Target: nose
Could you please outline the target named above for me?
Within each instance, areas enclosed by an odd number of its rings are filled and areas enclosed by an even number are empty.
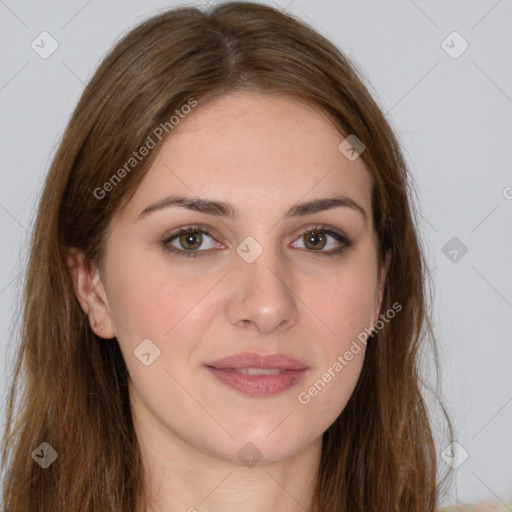
[[[248,263],[238,256],[233,269],[230,273],[229,287],[230,291],[227,296],[226,312],[229,322],[238,327],[251,328],[262,334],[269,334],[278,330],[285,330],[296,324],[298,318],[297,293],[294,289],[292,273],[279,258],[275,251],[267,249],[252,263]]]

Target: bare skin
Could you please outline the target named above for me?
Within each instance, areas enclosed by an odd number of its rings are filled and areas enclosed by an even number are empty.
[[[200,106],[180,123],[159,149],[159,154],[129,204],[117,213],[108,234],[105,256],[99,267],[88,272],[78,254],[73,267],[77,296],[93,327],[102,324],[101,337],[118,339],[130,376],[130,394],[150,495],[140,503],[140,512],[195,511],[293,512],[309,510],[321,453],[321,437],[346,406],[359,377],[365,354],[364,346],[307,404],[298,402],[298,394],[308,390],[350,347],[358,334],[378,321],[388,260],[380,269],[377,262],[377,236],[372,225],[371,178],[361,158],[350,161],[337,149],[343,137],[320,111],[298,101],[253,93],[227,95]],[[244,350],[264,354],[283,353],[304,362],[309,368],[300,382],[275,396],[250,397],[220,381],[208,371],[204,364]],[[177,195],[227,202],[240,213],[237,218],[222,217],[173,205],[141,216],[141,212],[162,199]],[[285,214],[294,204],[344,195],[362,208],[340,206],[289,218]],[[161,352],[147,367],[133,353],[146,338]],[[198,244],[181,245],[184,237],[168,238],[175,230],[190,226],[209,227],[211,232],[186,239]],[[250,264],[235,249],[250,236],[263,252]],[[352,243],[340,252],[332,252],[344,246],[331,233],[340,232]],[[200,253],[197,257],[176,256],[169,249]],[[246,464],[243,448],[258,462]],[[258,246],[241,245],[249,255]],[[314,230],[321,239],[305,235]]]

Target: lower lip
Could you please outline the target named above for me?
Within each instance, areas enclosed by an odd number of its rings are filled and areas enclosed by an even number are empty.
[[[299,382],[305,375],[308,370],[285,370],[280,373],[271,375],[248,375],[240,373],[232,369],[220,369],[209,366],[205,367],[216,377],[224,383],[241,392],[247,395],[255,397],[269,397],[280,393],[290,388]]]

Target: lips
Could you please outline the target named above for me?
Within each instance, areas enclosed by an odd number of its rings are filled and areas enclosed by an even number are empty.
[[[272,396],[282,392],[297,384],[307,373],[308,366],[294,358],[280,354],[264,355],[246,352],[229,356],[205,365],[208,370],[221,382],[246,395],[259,398]]]
[[[273,354],[267,355],[250,352],[245,352],[228,356],[216,361],[205,364],[216,369],[247,369],[249,368],[273,370],[271,369],[288,370],[305,370],[309,367],[297,359],[281,354]]]

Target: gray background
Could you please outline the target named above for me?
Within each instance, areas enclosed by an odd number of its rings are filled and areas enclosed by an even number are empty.
[[[457,431],[457,441],[470,456],[455,469],[453,484],[443,504],[491,499],[512,500],[512,342],[510,332],[512,305],[512,153],[512,0],[451,1],[397,0],[383,2],[337,0],[288,0],[276,3],[310,23],[353,58],[366,77],[368,85],[399,136],[416,185],[421,213],[421,232],[435,288],[434,323],[441,350],[443,388]],[[0,0],[0,114],[1,130],[0,225],[1,231],[0,270],[0,349],[3,353],[0,377],[5,385],[13,350],[16,310],[31,223],[41,186],[59,138],[87,80],[109,48],[127,29],[165,8],[179,5],[172,1],[73,0],[31,1]],[[42,46],[40,34],[46,30],[60,46],[45,60],[31,48],[32,41]],[[459,56],[465,42],[451,33],[456,31],[470,46]],[[459,465],[461,450],[452,464]]]

